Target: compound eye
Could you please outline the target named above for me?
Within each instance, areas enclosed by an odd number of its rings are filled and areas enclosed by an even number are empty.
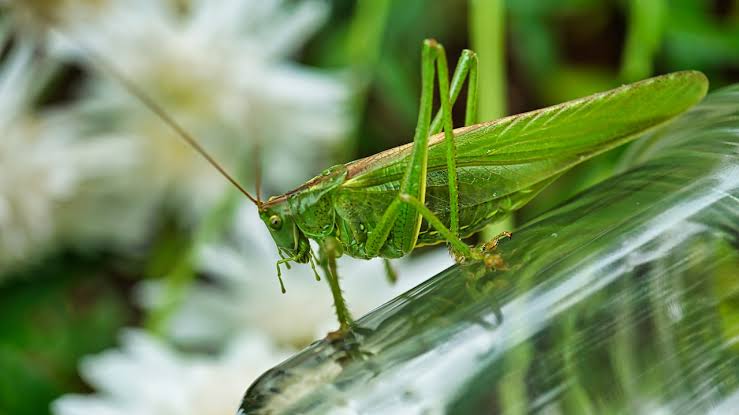
[[[282,225],[282,220],[278,215],[274,215],[269,218],[269,222],[271,227],[276,230],[280,229]]]

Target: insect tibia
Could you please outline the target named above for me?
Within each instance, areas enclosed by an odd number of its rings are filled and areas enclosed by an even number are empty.
[[[320,275],[317,270],[315,262],[316,262],[316,260],[312,251],[309,254],[309,259],[310,265],[315,277],[316,281],[320,281],[321,279]]]
[[[278,261],[277,261],[276,265],[277,271],[277,275],[280,286],[281,291],[284,295],[286,293],[286,289],[282,278],[281,265],[284,264],[289,267],[289,266],[286,259],[282,259]]]

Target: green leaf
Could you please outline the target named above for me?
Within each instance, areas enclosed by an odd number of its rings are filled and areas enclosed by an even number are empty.
[[[627,80],[641,79],[652,74],[652,59],[660,46],[667,5],[664,0],[654,0],[646,2],[635,0],[629,0],[629,13],[628,32],[622,58],[621,73],[621,78]]]
[[[739,395],[739,278],[739,133],[739,85],[714,94],[690,112],[659,131],[639,149],[632,151],[630,168],[525,225],[498,248],[508,270],[488,271],[478,264],[454,266],[357,321],[354,332],[342,340],[321,340],[262,376],[247,392],[241,409],[249,413],[287,413],[322,414],[349,409],[355,413],[528,413],[532,412],[579,413],[682,413],[731,412]]]

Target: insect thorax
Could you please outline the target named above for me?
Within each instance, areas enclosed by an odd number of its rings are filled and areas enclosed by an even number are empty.
[[[346,180],[346,169],[344,165],[338,165],[325,170],[322,174],[307,182],[304,188],[290,195],[288,201],[292,215],[297,225],[305,235],[312,239],[320,240],[335,233],[335,221],[336,217],[331,195],[331,191],[339,186]]]

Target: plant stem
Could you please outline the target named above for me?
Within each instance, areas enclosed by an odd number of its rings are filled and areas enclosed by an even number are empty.
[[[371,84],[376,75],[376,71],[381,52],[385,27],[391,4],[390,0],[359,0],[351,20],[344,48],[344,64],[354,71],[354,93],[352,108],[356,118],[353,124],[353,130],[348,133],[347,138],[352,138],[344,148],[344,157],[353,156],[356,152],[358,144],[357,138],[361,119],[365,111],[368,91]]]
[[[506,113],[505,48],[505,13],[504,0],[471,0],[469,9],[470,33],[472,48],[478,55],[479,65],[479,121],[492,120],[503,117]]]
[[[372,73],[380,54],[385,25],[391,4],[389,0],[359,0],[348,31],[346,46],[346,55],[347,63],[362,72],[362,76],[371,80]]]
[[[164,292],[162,301],[148,313],[144,325],[149,331],[157,335],[161,335],[165,333],[168,321],[181,303],[194,281],[197,274],[195,268],[197,263],[196,259],[200,247],[220,233],[234,214],[240,194],[235,191],[229,190],[222,199],[208,214],[200,223],[192,238],[166,276],[164,280]]]
[[[653,73],[652,62],[653,56],[659,47],[663,31],[663,25],[666,8],[664,0],[652,0],[648,1],[630,0],[629,5],[629,19],[628,30],[622,60],[620,77],[624,81],[631,82],[648,77]]]
[[[506,115],[506,85],[505,16],[505,5],[504,0],[469,0],[469,26],[472,49],[477,53],[479,62],[478,83],[479,92],[478,122],[497,119]],[[502,221],[485,227],[481,233],[482,240],[487,241],[504,231],[510,231],[514,225],[513,218],[509,217]]]

